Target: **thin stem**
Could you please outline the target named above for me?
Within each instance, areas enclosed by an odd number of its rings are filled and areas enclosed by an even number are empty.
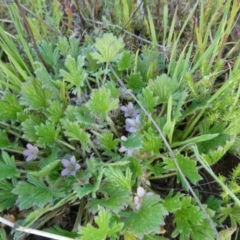
[[[113,121],[112,120],[107,114],[106,116],[106,120],[108,123],[112,131],[114,132],[116,136],[118,136],[118,132]]]
[[[89,140],[89,144],[92,149],[93,149],[97,156],[101,159],[101,155],[91,140]]]
[[[215,174],[210,167],[210,166],[207,165],[201,157],[196,146],[193,146],[193,150],[197,159],[201,164],[206,171],[211,175],[222,188],[224,192],[226,192],[235,202],[239,207],[240,205],[240,201],[236,195],[230,190],[229,189]]]
[[[32,229],[33,228],[28,228],[20,226],[17,224],[11,222],[1,217],[0,218],[0,222],[1,222],[17,231],[25,232],[31,234],[37,235],[38,236],[42,236],[50,239],[63,240],[73,240],[73,238],[70,238],[54,234],[38,230]]]

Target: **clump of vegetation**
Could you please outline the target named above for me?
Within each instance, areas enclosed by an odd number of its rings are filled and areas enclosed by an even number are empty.
[[[240,60],[237,22],[239,8],[237,0],[218,1],[213,4],[209,1],[184,2],[158,0],[150,2],[121,0],[113,1],[33,1],[28,5],[18,1],[1,5],[3,16],[7,13],[0,29],[1,60],[0,65],[0,198],[1,222],[14,228],[11,232],[3,226],[0,231],[1,239],[26,239],[30,229],[33,234],[54,239],[80,239],[84,240],[125,239],[159,240],[164,239],[225,239],[238,238],[237,227],[240,223],[239,177],[240,173],[238,164],[228,176],[220,176],[212,168],[228,152],[238,157],[240,152],[239,98]],[[199,183],[204,180],[206,173],[218,184],[217,192],[204,197],[200,193]]]

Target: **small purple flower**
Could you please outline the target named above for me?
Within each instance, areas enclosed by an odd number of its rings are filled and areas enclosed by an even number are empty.
[[[141,125],[139,117],[139,115],[136,115],[138,116],[134,119],[127,118],[125,122],[126,124],[126,131],[133,133],[137,132],[140,129]]]
[[[128,157],[129,156],[132,156],[134,149],[132,148],[127,148],[123,146],[120,146],[122,147],[118,150],[121,152],[127,152]],[[121,139],[122,141],[126,141],[128,139],[124,136],[122,136]]]
[[[38,152],[39,151],[38,147],[34,146],[29,143],[27,145],[27,149],[23,151],[23,154],[26,158],[27,156],[26,161],[28,162],[32,160],[35,160],[37,158]]]
[[[61,175],[64,176],[71,175],[75,176],[76,175],[76,171],[81,168],[80,164],[76,163],[76,159],[75,156],[73,156],[69,159],[71,160],[63,159],[62,158],[61,162],[65,168],[65,169],[62,170]]]
[[[153,195],[153,193],[151,192],[146,193],[145,189],[143,187],[139,186],[137,189],[137,196],[134,197],[134,204],[136,209],[139,210],[142,204],[143,200],[143,198],[144,196],[149,197]]]
[[[129,102],[127,106],[122,106],[120,109],[124,112],[124,116],[127,117],[131,117],[135,118],[139,113],[139,110],[135,110],[132,102]]]

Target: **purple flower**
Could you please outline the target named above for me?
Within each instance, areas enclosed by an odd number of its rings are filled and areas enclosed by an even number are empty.
[[[38,152],[39,151],[38,147],[34,146],[29,143],[27,145],[27,149],[23,151],[23,155],[26,157],[26,161],[28,162],[32,160],[35,160],[37,158]]]
[[[61,162],[65,168],[65,169],[62,170],[61,175],[64,176],[71,175],[75,176],[76,175],[76,171],[81,168],[80,164],[76,163],[76,161],[75,156],[73,156],[69,159],[71,160],[63,159],[62,158]]]
[[[134,197],[134,204],[136,209],[139,210],[142,204],[143,200],[143,198],[144,196],[149,197],[153,195],[153,193],[151,192],[146,193],[145,189],[143,187],[139,186],[137,189],[137,196]]]
[[[122,147],[118,150],[121,152],[127,152],[128,157],[129,156],[132,156],[134,149],[132,148],[127,148],[123,146],[120,146]],[[121,139],[123,141],[127,141],[127,138],[124,136],[122,136]]]
[[[137,132],[140,129],[141,125],[139,117],[139,115],[136,115],[138,116],[134,119],[127,118],[125,122],[126,124],[126,131],[133,133]]]
[[[124,112],[124,116],[127,117],[131,117],[135,118],[139,113],[139,110],[135,110],[132,102],[129,102],[127,106],[122,106],[120,109]]]

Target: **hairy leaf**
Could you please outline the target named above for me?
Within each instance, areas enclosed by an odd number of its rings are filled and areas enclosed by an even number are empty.
[[[98,211],[99,207],[103,207],[107,210],[117,213],[121,210],[122,210],[127,206],[128,206],[131,200],[131,191],[127,190],[128,189],[118,188],[117,187],[117,190],[115,185],[111,183],[106,183],[100,190],[104,195],[106,197],[99,199],[92,199],[87,205],[91,210],[94,214]]]
[[[17,199],[17,204],[20,209],[21,210],[30,208],[34,206],[36,206],[40,208],[44,207],[47,204],[53,204],[54,200],[61,198],[65,196],[65,194],[62,189],[57,189],[51,188],[45,185],[45,183],[38,178],[30,175],[28,177],[28,182],[19,182],[18,184],[13,191],[13,193],[17,195],[18,201]]]
[[[165,199],[164,198],[163,204],[169,212],[173,212],[177,210],[181,209],[182,203],[180,199],[183,195],[184,194],[178,193],[177,194],[173,196],[173,191],[171,190]]]
[[[124,51],[120,60],[118,63],[118,67],[119,71],[121,71],[126,70],[132,67],[134,62],[134,55],[133,55],[128,51]]]
[[[1,168],[0,175],[0,180],[7,179],[9,179],[15,176],[19,176],[20,174],[21,173],[17,170],[14,157],[10,157],[6,152],[2,151],[2,156],[0,160],[0,170]]]
[[[1,130],[0,128],[0,149],[4,149],[14,145],[15,144],[10,143],[7,133],[5,130]]]
[[[89,151],[88,143],[90,138],[89,134],[88,134],[81,128],[77,122],[71,122],[67,120],[64,119],[62,122],[65,136],[69,138],[70,141],[75,140],[80,141],[82,147],[85,151]]]
[[[10,208],[16,202],[17,198],[17,196],[16,195],[12,193],[12,189],[13,190],[15,186],[7,180],[1,180],[0,183],[0,209],[1,213],[2,211]]]
[[[196,239],[198,240],[205,239],[206,236],[208,240],[213,240],[214,238],[214,233],[209,223],[206,219],[203,213],[199,207],[194,205],[193,205],[192,201],[190,197],[185,197],[182,201],[182,207],[181,209],[176,211],[174,221],[176,223],[176,227],[172,234],[173,239],[174,238],[180,234],[180,239],[186,240],[191,239]]]
[[[159,152],[160,147],[162,147],[162,141],[158,134],[155,133],[152,128],[149,128],[148,131],[144,132],[144,137],[142,143],[143,147],[143,151],[146,151],[150,153],[156,154],[160,153]]]
[[[39,50],[44,59],[49,66],[53,66],[52,67],[56,65],[59,59],[59,51],[57,47],[54,48],[53,43],[43,40],[39,47]]]
[[[132,182],[131,178],[132,174],[129,168],[127,168],[125,175],[121,169],[122,168],[116,167],[111,167],[107,169],[106,169],[104,173],[106,177],[106,181],[112,183],[117,189],[118,187],[130,190],[131,188]]]
[[[52,101],[49,107],[50,108],[47,108],[48,113],[49,111],[50,117],[49,115],[49,120],[56,123],[63,117],[63,113],[64,109],[63,108],[63,104],[58,101]]]
[[[118,139],[113,139],[113,134],[109,131],[105,131],[101,136],[99,139],[99,140],[101,144],[104,149],[116,149],[118,143]]]
[[[0,120],[3,121],[13,121],[17,120],[17,114],[22,112],[22,107],[19,103],[19,101],[16,97],[16,96],[7,92],[6,92],[3,98],[3,100],[0,100]]]
[[[153,92],[149,87],[147,87],[142,90],[142,95],[139,95],[138,98],[139,100],[143,105],[148,112],[152,113],[154,112],[154,108],[158,103],[158,97],[154,97]]]
[[[143,135],[136,135],[132,134],[126,139],[128,140],[124,141],[121,142],[123,146],[127,148],[127,149],[134,148],[134,149],[141,148],[142,146],[142,141]]]
[[[138,211],[130,212],[128,217],[124,220],[124,228],[129,231],[133,232],[141,239],[144,235],[148,235],[152,233],[159,233],[159,227],[164,224],[164,219],[165,217],[168,213],[165,208],[160,202],[160,198],[156,195],[154,195],[147,197],[146,195],[144,198],[142,204],[139,210]]]
[[[97,60],[97,63],[112,62],[116,62],[119,58],[120,57],[119,53],[124,47],[124,43],[122,38],[117,38],[111,33],[105,33],[102,38],[97,38],[95,46],[99,53],[95,52],[91,53],[92,57],[96,60]]]
[[[158,78],[154,81],[151,81],[149,84],[150,89],[154,92],[155,96],[157,96],[159,99],[159,103],[167,103],[170,96],[174,94],[178,89],[179,88],[179,84],[177,80],[174,80],[170,78],[165,74],[162,75],[157,77]]]
[[[36,133],[38,137],[37,143],[42,146],[46,146],[47,145],[51,147],[54,145],[55,141],[56,140],[58,135],[60,131],[60,128],[56,128],[55,124],[48,121],[44,124],[43,123],[38,126],[35,127],[36,131]]]
[[[88,102],[87,105],[89,109],[92,113],[97,115],[106,116],[108,112],[117,108],[119,100],[117,99],[115,99],[111,100],[111,91],[104,87],[101,88],[92,92],[92,94],[91,98]]]
[[[51,76],[43,65],[42,65],[37,69],[35,70],[36,78],[41,81],[44,88],[51,88],[53,91],[56,90],[56,85],[54,83],[52,76]]]
[[[101,182],[104,171],[104,170],[101,169],[101,170],[98,174],[96,181],[93,185],[87,184],[86,184],[83,186],[76,189],[75,188],[75,192],[80,199],[85,196],[91,193],[93,193],[95,196],[96,191],[98,190],[100,186],[100,182]]]
[[[22,123],[23,133],[24,138],[25,138],[30,142],[34,142],[38,140],[38,134],[37,136],[35,127],[39,125],[40,125],[43,120],[40,116],[36,115],[30,115],[28,119],[27,119],[23,122]]]
[[[185,176],[189,179],[191,183],[195,184],[200,180],[202,179],[198,172],[196,165],[196,161],[194,161],[187,157],[185,157],[177,153],[176,158],[180,168]],[[165,168],[168,169],[176,169],[176,167],[174,161],[171,159],[165,159],[164,161],[166,165]],[[185,187],[185,182],[183,181],[178,172],[178,182],[180,179],[182,183]]]
[[[50,89],[44,88],[43,90],[41,82],[33,79],[28,81],[27,82],[22,84],[21,93],[22,97],[21,95],[20,103],[23,105],[27,106],[36,110],[37,110],[48,107],[47,106],[48,100],[52,98],[52,90]]]
[[[142,75],[141,77],[140,73],[132,73],[131,75],[127,76],[126,80],[127,82],[127,87],[130,89],[137,91],[141,90],[145,85],[145,84],[142,79]]]
[[[81,239],[84,240],[104,240],[108,238],[106,237],[110,237],[117,233],[119,234],[124,224],[115,222],[112,218],[112,214],[111,213],[106,211],[105,209],[101,208],[98,214],[99,215],[95,217],[95,221],[98,227],[99,228],[96,228],[89,224],[85,227],[80,228]]]
[[[69,88],[74,88],[73,93],[77,93],[78,89],[83,86],[84,82],[85,79],[87,75],[83,67],[84,63],[84,57],[82,56],[78,56],[77,61],[70,55],[68,55],[65,61],[65,65],[68,70],[69,71],[61,70],[60,71],[61,75],[64,77],[65,81],[66,81],[70,84]]]

